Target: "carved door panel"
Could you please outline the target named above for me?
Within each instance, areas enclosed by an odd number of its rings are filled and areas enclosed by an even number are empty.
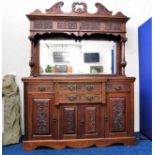
[[[102,106],[103,105],[82,105],[79,109],[78,121],[79,125],[78,124],[79,130],[78,128],[79,133],[79,137],[82,138],[82,137],[85,138],[90,138],[97,137],[101,136],[100,137],[104,135],[104,122],[103,118],[104,114],[103,115],[104,110]]]
[[[105,119],[107,126],[106,136],[110,137],[117,136],[127,136],[130,123],[129,118],[129,111],[130,113],[129,104],[129,97],[128,93],[119,93],[115,94],[109,94],[108,97],[108,105],[105,117]]]
[[[30,94],[29,103],[30,110],[29,113],[29,125],[31,125],[27,128],[29,128],[31,138],[37,139],[46,139],[57,138],[58,122],[57,117],[57,111],[55,108],[54,103],[54,99],[52,95],[43,94],[38,95],[32,94],[31,96]]]
[[[71,105],[73,106],[61,106],[60,109],[60,139],[63,138],[77,138],[77,106],[75,105]]]

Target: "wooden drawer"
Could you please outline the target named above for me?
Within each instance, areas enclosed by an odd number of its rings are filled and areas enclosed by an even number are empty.
[[[100,83],[79,83],[81,84],[77,84],[77,91],[84,92],[100,92],[101,90],[101,88],[102,84]]]
[[[101,95],[99,94],[88,94],[86,95],[81,95],[80,97],[80,101],[83,102],[87,102],[91,103],[94,102],[92,103],[97,102],[102,102]]]
[[[59,103],[76,103],[80,101],[80,95],[72,94],[66,94],[62,95],[64,94],[59,94],[58,97]]]
[[[58,90],[63,93],[64,92],[97,92],[101,91],[101,87],[103,85],[100,83],[63,83],[59,84]]]
[[[27,86],[28,92],[50,92],[54,91],[54,84],[48,83],[38,83],[34,84],[28,84]]]
[[[59,101],[59,103],[84,103],[88,102],[90,103],[99,102],[103,101],[101,99],[101,95],[99,94],[77,94],[79,95],[75,94],[68,94],[62,95],[61,93],[59,97],[58,95]]]
[[[106,90],[106,91],[111,92],[117,92],[126,91],[130,91],[130,84],[128,83],[109,83],[108,85],[107,83]]]
[[[58,89],[58,91],[63,92],[76,92],[76,90],[77,84],[73,83],[60,83]]]

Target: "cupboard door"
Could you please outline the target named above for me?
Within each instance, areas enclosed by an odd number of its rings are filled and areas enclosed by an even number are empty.
[[[77,106],[73,106],[75,105],[71,106],[61,106],[60,109],[60,138],[77,138]]]
[[[103,136],[104,133],[102,133],[104,129],[104,121],[102,119],[104,115],[103,114],[103,107],[100,105],[82,105],[79,110],[79,117],[78,115],[79,122],[78,120],[79,126],[79,137],[88,138],[98,137],[99,135],[102,136]]]
[[[129,124],[129,106],[129,97],[128,93],[121,93],[119,94],[109,94],[108,97],[108,106],[107,111],[105,117],[105,121],[107,121],[107,136],[127,136],[127,131]]]
[[[30,125],[29,127],[30,131],[31,135],[30,133],[31,138],[38,139],[36,138],[41,139],[39,138],[47,139],[56,138],[57,136],[57,114],[56,110],[54,106],[54,100],[52,95],[42,95],[44,94],[37,95],[33,95],[33,93],[29,99],[29,105],[30,109],[29,118]]]

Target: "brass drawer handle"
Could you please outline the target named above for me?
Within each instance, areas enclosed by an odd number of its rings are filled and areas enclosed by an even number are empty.
[[[45,86],[39,86],[39,91],[45,91]]]
[[[52,121],[53,123],[57,123],[57,121],[58,121],[56,117],[53,117]]]
[[[72,95],[73,96],[68,96],[68,98],[70,101],[74,101],[78,98],[76,96]]]
[[[80,121],[80,126],[84,126],[85,125],[85,121],[83,120]]]
[[[105,112],[104,117],[104,121],[108,121],[108,116],[107,112]]]
[[[121,90],[121,86],[117,86],[116,85],[115,90]]]
[[[93,86],[89,85],[90,86],[86,86],[86,90],[88,91],[92,91],[94,89]]]
[[[96,97],[92,95],[91,95],[89,96],[87,96],[87,100],[91,101]]]
[[[71,85],[67,87],[69,88],[68,89],[71,91],[75,91],[76,89],[76,87]]]

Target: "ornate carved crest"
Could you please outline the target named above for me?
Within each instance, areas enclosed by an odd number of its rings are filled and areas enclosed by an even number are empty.
[[[78,14],[82,13],[86,13],[87,11],[87,7],[86,3],[80,2],[82,3],[76,2],[72,4],[72,12],[76,13],[80,13]]]

